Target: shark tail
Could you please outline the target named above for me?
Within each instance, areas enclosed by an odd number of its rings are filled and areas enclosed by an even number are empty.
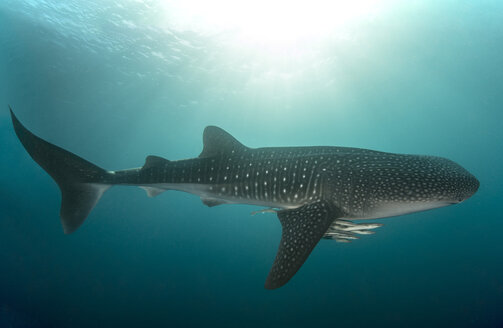
[[[74,154],[50,143],[36,136],[23,126],[14,114],[11,108],[9,107],[15,132],[17,136],[30,156],[51,176],[58,185],[60,189],[62,197],[60,216],[65,235],[74,232],[84,221],[101,197],[104,192],[111,186],[112,174]]]

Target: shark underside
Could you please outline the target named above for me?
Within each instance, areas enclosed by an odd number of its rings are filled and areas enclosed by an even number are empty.
[[[297,147],[253,148],[246,147],[225,131],[217,127],[208,126],[203,133],[203,150],[197,158],[173,161],[156,156],[148,156],[143,167],[117,171],[107,171],[75,155],[36,136],[22,125],[11,110],[12,121],[17,136],[29,154],[58,184],[62,195],[60,217],[65,233],[71,233],[81,225],[107,189],[114,185],[130,185],[144,188],[149,196],[155,196],[166,190],[178,190],[198,195],[208,207],[224,204],[248,204],[266,207],[264,211],[276,213],[282,226],[282,235],[277,254],[265,284],[268,289],[280,288],[293,277],[322,237],[348,243],[359,235],[370,234],[382,224],[374,223],[357,223],[353,220],[374,219],[405,214],[444,206],[461,202],[475,193],[479,186],[478,180],[461,166],[447,159],[431,156],[393,154],[357,148],[335,147]]]

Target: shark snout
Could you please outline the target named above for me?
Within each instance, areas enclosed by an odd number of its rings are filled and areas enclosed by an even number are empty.
[[[469,198],[470,197],[477,192],[480,186],[480,183],[478,179],[472,175],[471,174],[469,185],[470,183],[471,189],[470,187],[469,195],[465,198]]]
[[[467,174],[462,183],[457,196],[457,201],[453,203],[459,203],[469,198],[474,195],[477,191],[480,185],[479,181],[476,177],[471,174],[467,172]]]

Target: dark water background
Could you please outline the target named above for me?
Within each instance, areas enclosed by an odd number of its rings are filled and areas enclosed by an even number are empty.
[[[499,1],[389,1],[373,18],[358,22],[318,44],[289,48],[279,53],[256,46],[231,46],[226,33],[202,33],[198,30],[162,28],[151,19],[159,13],[154,1],[55,1],[3,0],[0,4],[0,198],[0,327],[320,327],[503,327],[503,171],[503,4]],[[13,133],[7,105],[12,105],[20,120],[35,133],[109,170],[141,166],[149,153],[174,159],[198,156],[201,149],[201,135],[205,125],[220,125],[248,146],[340,145],[394,152],[439,155],[460,163],[482,182],[477,195],[460,205],[380,221],[386,225],[373,234],[347,245],[322,240],[298,274],[283,288],[269,292],[262,287],[273,260],[280,237],[280,224],[272,214],[249,216],[256,207],[237,205],[206,208],[196,196],[169,191],[152,200],[139,188],[114,188],[107,192],[83,226],[72,235],[64,235],[58,219],[60,196],[56,184],[31,160]]]

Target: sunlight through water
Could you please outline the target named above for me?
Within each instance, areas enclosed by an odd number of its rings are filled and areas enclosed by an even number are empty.
[[[166,27],[179,30],[189,30],[204,34],[218,34],[225,33],[232,36],[235,45],[256,47],[274,53],[283,53],[282,49],[293,49],[311,46],[324,40],[334,34],[340,34],[344,29],[345,25],[372,18],[383,5],[384,1],[373,0],[337,1],[311,0],[296,0],[292,1],[282,0],[271,1],[265,0],[244,1],[222,0],[211,1],[197,0],[160,3]]]

